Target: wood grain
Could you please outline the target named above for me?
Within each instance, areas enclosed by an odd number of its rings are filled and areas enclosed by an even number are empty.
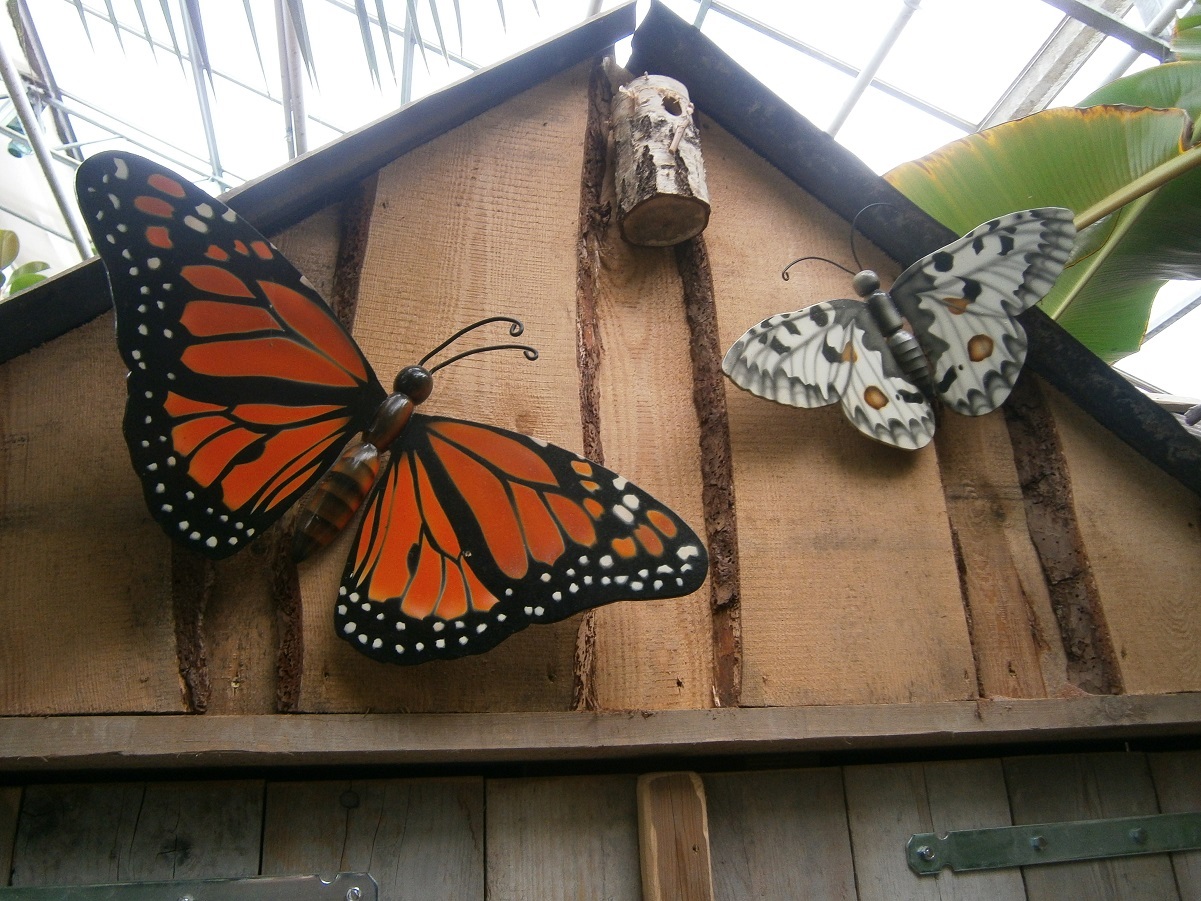
[[[642,893],[643,901],[674,901],[679,898],[694,901],[713,901],[714,893],[707,810],[704,785],[699,775],[693,772],[646,773],[637,779],[637,797]]]
[[[1196,750],[1147,754],[1160,813],[1201,812],[1201,752]],[[1170,854],[1177,886],[1182,899],[1201,898],[1201,849]]]
[[[1016,869],[956,874],[945,870],[934,877],[916,875],[908,868],[905,847],[912,834],[1011,825],[1005,783],[1000,760],[984,760],[845,767],[844,772],[848,820],[850,825],[860,901],[953,898],[965,901],[1026,901],[1021,876]]]
[[[638,248],[623,241],[612,223],[606,234],[597,304],[602,360],[599,373],[600,419],[606,466],[640,485],[691,525],[704,541],[704,516],[701,501],[699,431],[693,406],[689,339],[678,272],[671,248]],[[686,598],[612,605],[596,611],[596,661],[594,675],[598,705],[602,709],[702,708],[713,704],[713,662],[708,584]]]
[[[1140,753],[1101,753],[1012,758],[1003,761],[1014,823],[1018,824],[1133,816],[1160,812],[1146,757]],[[1069,898],[1110,899],[1179,899],[1169,856],[1161,854],[1025,867],[1023,873],[1029,901]]]
[[[936,456],[930,452],[907,453],[867,440],[852,427],[838,409],[796,410],[738,391],[728,391],[728,403],[737,508],[742,595],[743,703],[769,705],[917,702],[974,697],[976,690],[974,666]],[[767,316],[849,293],[846,276],[829,266],[810,264],[785,284],[778,275],[785,262],[810,253],[849,261],[849,226],[706,118],[702,136],[714,211],[705,236],[713,273],[721,345],[728,348],[749,327]],[[864,262],[888,277],[897,267],[875,251],[860,247]]]
[[[274,782],[268,785],[264,826],[262,874],[281,875],[301,873],[370,872],[379,886],[381,898],[450,898],[482,901],[484,897],[484,783],[477,777],[451,778]]]
[[[896,705],[836,705],[801,708],[727,708],[691,711],[321,715],[16,717],[0,718],[0,765],[6,772],[164,767],[277,766],[519,761],[628,759],[667,753],[683,755],[764,754],[892,748],[961,748],[1017,742],[1040,743],[1070,740],[1105,740],[1196,735],[1201,721],[1201,693],[1162,696],[1085,696],[1067,699],[971,701]]]
[[[177,712],[185,709],[176,659],[167,538],[148,513],[121,434],[125,397],[125,370],[115,347],[113,318],[110,314],[0,367],[0,622],[0,714],[134,712]]]
[[[1049,386],[1045,391],[1055,417],[1071,477],[1076,513],[1125,690],[1133,694],[1197,690],[1201,685],[1201,608],[1196,602],[1201,578],[1201,499],[1127,447]]]
[[[707,774],[704,779],[707,800],[715,898],[719,901],[739,901],[749,898],[785,901],[804,898],[854,901],[857,897],[841,770],[832,768]]]
[[[489,780],[487,787],[487,898],[491,901],[520,901],[530,898],[570,901],[634,901],[641,898],[635,777],[618,775]]]
[[[8,886],[12,867],[12,858],[17,830],[19,810],[22,797],[22,788],[15,786],[2,786],[0,790],[0,886]]]
[[[429,412],[482,420],[579,450],[581,433],[575,353],[575,261],[588,68],[585,64],[525,92],[407,154],[380,172],[353,334],[384,382],[461,327],[487,315],[509,314],[526,321],[526,338],[538,347],[542,358],[532,365],[517,354],[490,354],[440,371]],[[332,605],[349,541],[344,539],[301,569],[305,641],[300,710],[474,710],[567,709],[571,703],[575,624],[570,622],[526,631],[481,657],[411,668],[392,668],[367,660],[335,636],[330,626]],[[498,335],[478,336],[481,344]]]
[[[950,521],[960,565],[980,692],[983,696],[1040,697],[1057,694],[1069,688],[1066,658],[1041,565],[1031,540],[1022,492],[1003,415],[996,413],[980,417],[942,416],[935,437]]]
[[[13,859],[12,885],[49,885],[251,876],[258,874],[263,806],[263,783],[251,780],[224,782],[119,783],[34,785],[26,787]]]

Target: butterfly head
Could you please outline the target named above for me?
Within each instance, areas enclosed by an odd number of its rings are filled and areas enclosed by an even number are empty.
[[[852,285],[854,290],[859,297],[865,299],[880,290],[881,284],[878,276],[873,270],[862,270],[853,276]]]
[[[415,404],[421,404],[430,396],[433,386],[433,378],[432,373],[421,365],[407,366],[399,372],[394,380],[393,389],[396,393],[407,396]]]

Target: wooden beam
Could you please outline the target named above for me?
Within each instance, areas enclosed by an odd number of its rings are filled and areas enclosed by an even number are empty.
[[[958,701],[928,704],[854,705],[784,708],[740,708],[662,711],[497,713],[493,714],[352,714],[7,717],[0,719],[0,768],[1,772],[235,766],[260,767],[624,759],[655,755],[702,756],[949,747],[1196,735],[1201,729],[1201,692],[1158,696],[1091,696],[1055,699]]]

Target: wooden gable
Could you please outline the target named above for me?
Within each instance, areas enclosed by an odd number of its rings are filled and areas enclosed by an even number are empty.
[[[717,753],[1192,732],[1201,718],[1201,610],[1190,587],[1201,583],[1201,504],[1184,467],[1183,484],[1121,441],[1048,381],[1066,363],[1051,347],[1056,327],[1033,317],[1031,371],[1005,410],[976,419],[945,416],[933,448],[909,454],[864,441],[835,410],[792,411],[733,390],[720,374],[720,354],[750,325],[768,315],[847,293],[843,276],[817,267],[781,283],[780,266],[802,252],[846,258],[850,216],[867,195],[892,191],[844,153],[814,137],[801,176],[767,157],[730,120],[724,97],[679,71],[679,59],[718,52],[656,7],[636,37],[633,70],[660,69],[694,88],[713,210],[705,235],[673,250],[624,244],[611,217],[604,113],[622,73],[608,71],[590,47],[556,69],[452,123],[377,159],[352,136],[241,192],[253,200],[319,169],[354,174],[313,189],[322,206],[274,235],[279,247],[354,321],[353,334],[384,382],[462,325],[494,313],[521,317],[542,359],[488,355],[442,373],[430,409],[528,432],[602,461],[669,503],[708,540],[712,564],[707,585],[682,600],[615,604],[553,626],[530,628],[482,656],[403,669],[367,661],[333,634],[331,612],[349,538],[296,571],[269,535],[241,555],[212,565],[175,548],[146,513],[120,434],[124,377],[107,314],[1,366],[0,714],[8,715],[0,757],[18,767],[310,762],[531,759],[664,752]],[[893,196],[898,234],[875,233],[863,259],[887,278],[945,239],[904,200]],[[1119,394],[1123,429],[1188,461],[1189,448],[1172,437],[1156,444],[1154,414],[1090,369],[1089,383]]]

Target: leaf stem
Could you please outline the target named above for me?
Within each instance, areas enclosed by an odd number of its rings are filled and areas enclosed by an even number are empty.
[[[1182,175],[1201,164],[1201,144],[1186,150],[1176,157],[1163,163],[1132,181],[1119,190],[1106,197],[1091,207],[1077,214],[1075,224],[1078,232],[1130,202],[1156,189],[1169,181]]]

